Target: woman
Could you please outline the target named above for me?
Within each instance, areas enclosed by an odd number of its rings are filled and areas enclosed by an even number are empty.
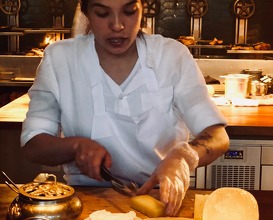
[[[177,215],[186,191],[189,186],[189,172],[197,167],[211,163],[228,149],[229,140],[224,128],[226,121],[210,100],[202,74],[187,48],[177,41],[157,35],[147,35],[140,32],[143,7],[141,0],[82,0],[81,9],[88,19],[91,33],[74,38],[61,41],[47,47],[42,61],[39,66],[35,82],[29,92],[30,104],[26,119],[23,124],[21,140],[25,156],[33,162],[53,166],[63,164],[67,183],[73,185],[106,186],[100,175],[100,165],[103,164],[119,177],[134,181],[140,185],[139,194],[147,193],[159,183],[161,201],[166,204],[166,215],[171,216]],[[189,132],[196,138],[188,143]]]

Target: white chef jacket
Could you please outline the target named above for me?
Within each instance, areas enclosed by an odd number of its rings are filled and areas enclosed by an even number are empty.
[[[94,36],[90,34],[57,42],[47,47],[38,69],[34,84],[29,91],[30,100],[30,107],[23,125],[21,137],[21,145],[23,146],[34,136],[40,133],[47,133],[53,135],[59,135],[60,129],[65,137],[74,136],[80,136],[90,138],[102,144],[110,153],[113,161],[112,172],[122,178],[133,180],[140,184],[144,183],[168,150],[175,143],[181,141],[188,141],[189,132],[195,136],[205,128],[215,124],[226,124],[225,120],[209,97],[203,76],[195,61],[187,48],[179,42],[172,39],[165,38],[160,35],[145,35],[137,38],[137,47],[139,58],[131,74],[122,86],[117,85],[100,67],[98,58],[94,45]],[[67,182],[72,185],[100,185],[104,184],[82,175],[73,162],[63,165]]]

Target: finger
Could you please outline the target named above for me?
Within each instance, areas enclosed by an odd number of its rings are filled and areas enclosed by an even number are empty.
[[[99,152],[99,150],[96,154],[96,156],[94,156],[91,158],[90,159],[90,173],[94,179],[96,179],[100,181],[102,180],[102,178],[100,174],[100,169],[101,165],[103,162],[105,153]]]
[[[138,189],[137,194],[137,195],[141,195],[146,194],[152,189],[154,188],[154,186],[158,184],[158,181],[155,175],[153,175]]]
[[[166,206],[169,202],[169,196],[171,185],[171,180],[170,182],[169,178],[163,178],[160,182],[160,198],[161,202],[163,202]]]
[[[169,216],[174,216],[175,203],[174,205],[173,201],[171,201],[171,202],[167,204],[166,209],[166,215]]]
[[[180,212],[180,210],[182,206],[183,200],[185,196],[185,195],[184,191],[181,196],[178,200],[178,202],[175,210],[174,211],[174,216],[178,216]]]
[[[88,163],[86,163],[86,156],[82,154],[78,154],[77,156],[76,154],[75,162],[77,166],[81,171],[83,173],[87,175],[89,175],[89,172]]]
[[[103,164],[106,168],[110,169],[112,165],[112,160],[111,156],[107,151],[106,153],[103,160]]]
[[[173,212],[173,216],[177,216],[178,215],[183,202],[183,200],[185,196],[185,191],[181,190],[178,192],[180,192],[178,196],[177,197],[177,202]]]
[[[183,196],[183,184],[180,184],[183,182],[175,182],[171,190],[170,189],[170,194],[169,203],[167,205],[166,210],[166,214],[169,216],[175,216],[177,215],[180,208],[182,204]]]
[[[173,216],[173,212],[176,204],[176,198],[177,192],[175,183],[172,183],[170,187],[169,195],[168,199],[168,203],[166,205],[166,215],[169,216]]]

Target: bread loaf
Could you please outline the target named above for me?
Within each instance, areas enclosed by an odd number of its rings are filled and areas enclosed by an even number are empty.
[[[202,216],[202,220],[244,220],[259,220],[259,214],[258,205],[256,200],[252,194],[245,190],[239,188],[223,187],[225,188],[220,188],[214,191],[205,199],[203,199],[204,203],[203,211]],[[194,212],[195,219],[200,215],[199,211],[195,209],[195,214]],[[196,196],[197,200],[201,201],[199,196]],[[200,208],[203,205],[197,204]]]

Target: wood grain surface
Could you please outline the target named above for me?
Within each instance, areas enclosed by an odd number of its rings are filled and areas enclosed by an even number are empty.
[[[28,109],[29,102],[29,98],[27,94],[25,94],[19,98],[9,103],[1,108],[0,109],[0,122],[23,122],[26,116],[26,113]]]
[[[163,217],[159,218],[146,218],[142,220],[191,220],[194,218],[190,218],[178,217]]]
[[[229,126],[237,126],[266,127],[273,127],[273,106],[269,106],[247,107],[223,106],[218,106],[219,109],[223,114],[227,120]],[[28,108],[29,98],[27,94],[26,94],[8,104],[0,108],[0,122],[22,122],[26,115]]]
[[[105,209],[105,210],[116,213],[121,212],[125,213],[131,211],[135,211],[130,208],[130,198],[122,195],[109,188],[80,187],[74,187],[77,194],[82,201],[83,205],[83,211],[78,220],[83,220],[87,218],[92,212]],[[260,220],[273,220],[273,214],[272,210],[273,206],[273,191],[252,190],[250,192],[256,199],[258,203],[259,207]],[[183,219],[177,218],[172,220],[187,220],[187,218],[192,219],[194,216],[194,200],[195,194],[209,194],[213,191],[209,190],[201,190],[189,189],[186,194],[179,217]],[[0,184],[0,219],[6,219],[6,214],[11,203],[18,195],[15,193],[4,184]],[[159,194],[157,188],[151,192],[152,196],[158,199]],[[143,219],[147,219],[148,217],[136,211],[137,217]],[[161,220],[168,220],[168,218],[164,218]]]
[[[82,187],[77,187],[76,190],[84,205],[83,212],[80,218],[81,220],[89,216],[93,211],[105,209],[111,212],[120,212],[125,213],[133,210],[136,212],[138,217],[142,219],[148,218],[148,217],[139,212],[134,210],[130,206],[130,198],[129,198],[118,193],[111,189],[105,188],[98,188],[94,190],[94,188]],[[189,190],[186,195],[181,209],[180,216],[184,218],[193,218],[194,197],[196,193],[203,194],[208,194],[212,191],[204,190]],[[158,190],[153,190],[150,195],[159,200]],[[181,219],[175,219],[178,220],[183,220]],[[167,220],[169,219],[164,219]]]
[[[225,117],[228,124],[226,128],[228,134],[231,139],[254,139],[258,140],[262,139],[266,139],[273,140],[273,106],[244,107],[226,106],[218,106],[218,107]],[[26,113],[28,109],[29,98],[27,94],[26,94],[21,97],[6,105],[0,108],[0,129],[21,129],[22,123],[26,116]]]
[[[130,198],[120,194],[110,188],[105,188],[83,187],[74,187],[77,195],[81,200],[83,204],[83,211],[78,220],[83,220],[87,218],[91,213],[95,211],[104,209],[110,212],[117,213],[126,213],[130,211],[135,211],[138,217],[142,219],[149,218],[141,213],[134,210],[130,207]],[[8,208],[13,200],[17,197],[17,194],[15,193],[4,184],[0,184],[0,220],[5,219]],[[212,191],[202,190],[188,190],[188,191],[183,202],[183,205],[180,213],[180,217],[189,218],[193,218],[194,197],[196,193],[203,194],[208,194]],[[158,199],[159,196],[157,188],[151,192],[152,196]],[[180,219],[179,218],[175,220],[184,220],[184,218]]]

